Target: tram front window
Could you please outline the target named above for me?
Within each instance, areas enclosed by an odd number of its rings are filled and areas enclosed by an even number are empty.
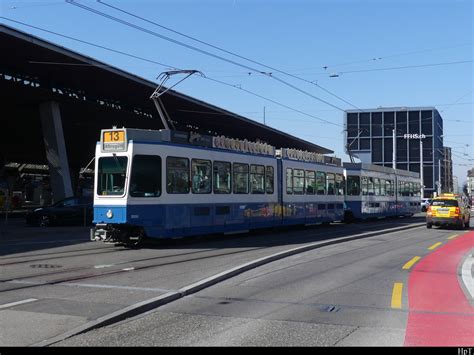
[[[127,157],[118,157],[115,156],[111,157],[105,157],[99,158],[98,167],[98,174],[97,195],[123,195],[124,193],[125,181],[127,162],[128,161]]]

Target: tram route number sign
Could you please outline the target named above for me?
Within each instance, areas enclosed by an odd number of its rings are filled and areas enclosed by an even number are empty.
[[[112,152],[127,151],[127,144],[126,133],[124,129],[118,130],[102,130],[101,134],[102,152]]]

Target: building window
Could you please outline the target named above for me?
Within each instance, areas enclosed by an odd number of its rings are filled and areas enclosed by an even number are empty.
[[[414,134],[419,134],[420,132],[420,111],[409,111],[408,117],[409,127],[409,132],[407,133]]]
[[[407,131],[407,112],[403,111],[399,112],[396,112],[396,132],[397,136],[404,135],[405,133],[409,133]]]
[[[362,150],[370,150],[370,139],[360,139],[360,145],[359,149]]]
[[[433,116],[432,118],[433,112],[431,111],[421,111],[421,133],[422,133],[426,135],[432,135],[433,131],[432,130]]]
[[[380,112],[373,112],[372,115],[372,136],[382,136],[382,113]]]
[[[383,160],[382,142],[382,138],[372,139],[372,162],[382,162]]]
[[[358,114],[356,113],[348,113],[347,116],[347,121],[348,137],[356,137],[358,134]]]
[[[392,162],[393,156],[393,139],[389,138],[385,138],[384,141],[384,150],[383,148],[384,154],[384,162]]]
[[[396,156],[397,162],[400,161],[407,161],[407,142],[408,140],[401,138],[397,138],[396,141]]]
[[[420,140],[418,139],[410,139],[409,142],[409,158],[410,162],[419,162],[420,160]]]
[[[370,127],[370,113],[360,113],[360,123],[359,127],[361,132],[360,136],[363,137],[370,137],[370,132],[371,134]]]
[[[384,121],[384,136],[393,136],[394,122],[394,112],[385,112],[383,113]]]

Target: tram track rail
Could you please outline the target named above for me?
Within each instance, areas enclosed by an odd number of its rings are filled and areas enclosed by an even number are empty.
[[[132,271],[140,271],[172,265],[228,256],[238,254],[247,253],[252,251],[272,248],[283,244],[281,237],[275,236],[271,239],[265,239],[265,245],[261,246],[262,241],[255,240],[254,235],[250,238],[233,238],[225,241],[232,243],[235,239],[244,240],[246,247],[242,246],[243,250],[222,253],[223,250],[229,249],[229,247],[215,247],[184,253],[175,253],[168,255],[164,255],[120,261],[106,265],[93,265],[81,266],[41,273],[34,273],[0,279],[0,284],[22,284],[22,286],[0,290],[0,293],[15,291],[20,289],[52,285],[58,285],[64,283],[69,283],[74,281],[98,278],[122,274]],[[301,238],[300,242],[305,243],[319,239],[323,240],[326,239],[337,238],[346,235],[349,231],[346,229],[329,231],[327,228],[319,230],[315,235],[314,230],[306,230],[305,234],[298,236]],[[41,281],[28,281],[26,280],[44,277],[52,277],[63,274],[81,272],[90,271],[90,272],[63,278]],[[365,229],[366,232],[379,232],[383,233],[384,229],[378,229],[382,226],[386,226],[386,223],[371,224],[368,229],[366,223],[364,228],[358,225],[357,229]],[[166,262],[153,263],[146,265],[135,265],[145,262],[157,260],[169,259],[172,258],[178,258],[179,259]],[[211,253],[211,255],[191,258],[188,256],[203,253]],[[256,246],[252,247],[252,243],[256,245],[260,242],[260,246]],[[39,261],[29,259],[29,262]],[[124,249],[117,249],[117,251],[124,251]],[[40,260],[54,260],[54,258]],[[233,249],[239,246],[232,246]]]
[[[89,274],[85,274],[48,281],[20,281],[22,280],[31,279],[43,276],[50,276],[70,272],[75,272],[85,270],[101,270],[94,267],[80,267],[48,273],[27,275],[0,280],[0,283],[8,283],[17,284],[21,283],[25,286],[23,286],[0,290],[0,293],[15,291],[29,288],[52,285],[56,285],[81,280],[91,279],[122,274],[132,271],[141,271],[154,268],[208,259],[238,254],[245,253],[259,249],[264,249],[267,247],[258,247],[256,248],[246,249],[242,250],[215,254],[197,258],[189,258],[163,263],[129,267],[124,269],[101,272]],[[175,257],[177,255],[169,255],[153,258],[149,258],[130,261],[123,261],[110,266],[113,267],[128,265],[135,263],[143,262],[145,260],[150,260]],[[202,253],[211,251],[213,250],[206,250],[192,253],[186,253],[186,255],[197,253]],[[214,251],[222,251],[220,249]]]

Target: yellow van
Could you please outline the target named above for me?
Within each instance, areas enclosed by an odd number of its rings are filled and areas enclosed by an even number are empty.
[[[469,228],[470,220],[470,209],[466,200],[461,196],[454,194],[442,194],[433,199],[426,213],[426,227],[431,229],[434,224],[435,226],[449,225],[457,227],[461,229],[464,228]]]

